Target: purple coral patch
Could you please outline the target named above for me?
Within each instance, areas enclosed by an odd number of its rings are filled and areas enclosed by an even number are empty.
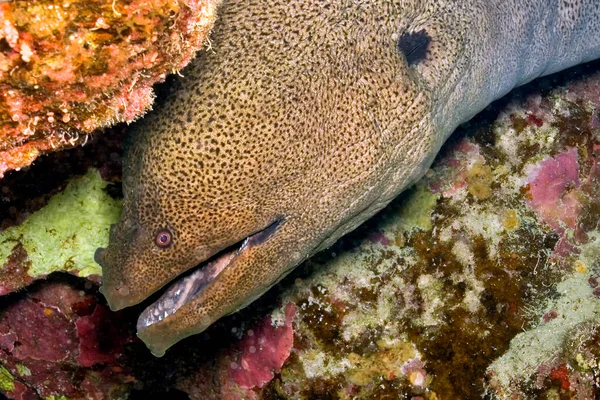
[[[391,242],[390,241],[383,232],[378,230],[374,232],[370,235],[368,239],[373,243],[379,243],[384,246],[388,246]]]

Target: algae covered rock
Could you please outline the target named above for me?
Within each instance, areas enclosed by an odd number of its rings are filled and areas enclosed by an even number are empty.
[[[108,227],[117,221],[120,213],[121,201],[110,197],[104,190],[108,183],[101,178],[98,170],[90,169],[88,173],[71,181],[63,191],[51,197],[45,206],[32,214],[19,225],[0,231],[0,294],[7,294],[36,279],[57,271],[72,272],[82,277],[101,276],[101,269],[94,261],[93,256],[95,249],[108,243]]]
[[[124,121],[130,122],[142,115],[151,105],[154,97],[152,85],[185,66],[207,39],[215,18],[219,0],[143,0],[68,0],[59,2],[51,0],[19,0],[0,3],[0,136],[0,179],[6,171],[29,165],[42,153],[86,143],[89,135],[96,129]]]

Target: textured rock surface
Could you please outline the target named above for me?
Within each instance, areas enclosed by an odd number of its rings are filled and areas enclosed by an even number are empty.
[[[121,202],[110,197],[105,190],[108,183],[101,178],[99,171],[91,168],[86,175],[73,180],[67,186],[64,191],[51,197],[45,206],[30,215],[20,224],[6,229],[0,233],[0,265],[4,266],[0,271],[0,295],[19,289],[18,283],[27,284],[31,279],[43,277],[55,271],[73,272],[82,277],[101,275],[101,267],[92,259],[95,249],[108,243],[108,227],[118,220],[121,206]]]
[[[110,313],[105,305],[97,304],[90,284],[78,289],[61,281],[49,284],[35,286],[27,295],[12,299],[11,304],[5,307],[0,318],[0,359],[4,367],[6,394],[12,397],[25,396],[38,397],[64,396],[68,398],[107,399],[126,398],[129,383],[135,379],[115,363],[122,355],[123,345],[132,341],[134,336],[132,327],[123,322],[119,314]]]
[[[60,2],[49,0],[0,2],[0,178],[7,171],[28,165],[42,153],[87,142],[89,136],[95,129],[123,121],[132,121],[141,115],[153,102],[152,84],[164,79],[165,74],[181,69],[205,41],[214,21],[218,0],[193,0],[189,1],[169,0],[71,0]]]
[[[51,303],[58,314],[42,322],[63,327],[56,336],[38,338],[46,343],[44,352],[27,336],[15,346],[14,334],[20,326],[40,319],[40,290],[80,292],[75,281],[65,284],[52,275],[48,290],[41,281],[35,290],[2,298],[2,331],[0,390],[9,393],[28,390],[46,396],[50,393],[78,398],[83,392],[69,392],[68,378],[63,389],[48,385],[34,374],[19,373],[17,362],[32,368],[21,360],[44,357],[44,369],[67,363],[84,377],[91,371],[112,369],[111,379],[93,388],[94,393],[160,394],[174,398],[213,399],[341,399],[405,398],[412,399],[480,398],[563,398],[588,399],[597,397],[600,365],[600,83],[599,63],[534,83],[495,104],[452,137],[425,178],[372,220],[302,266],[278,286],[242,312],[220,320],[204,333],[178,343],[160,360],[152,358],[140,342],[132,342],[130,329],[142,308],[127,310],[119,331],[111,331],[112,344],[99,353],[97,344],[106,319],[117,318],[106,310],[93,285],[83,289],[83,297],[91,302],[83,316],[71,317],[63,303]],[[14,212],[2,214],[3,226],[22,225],[25,213],[42,208],[50,193],[64,186],[68,172],[42,192],[39,202],[31,192],[18,192],[31,174],[43,174],[35,166],[25,173],[10,173],[1,188]],[[84,149],[63,153],[60,165],[72,164],[79,175],[85,171],[84,150],[103,155],[94,165],[106,177],[117,180],[113,171],[118,167],[118,131]],[[42,163],[55,163],[50,156]],[[22,266],[15,260],[11,268]]]

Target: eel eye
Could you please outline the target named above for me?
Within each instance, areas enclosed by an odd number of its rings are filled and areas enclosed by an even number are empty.
[[[161,229],[157,234],[155,239],[155,243],[158,247],[162,248],[166,248],[170,246],[172,243],[172,233],[167,229]]]

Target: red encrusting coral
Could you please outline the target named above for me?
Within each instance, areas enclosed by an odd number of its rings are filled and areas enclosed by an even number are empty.
[[[122,345],[133,340],[132,329],[124,324],[119,314],[109,313],[105,306],[95,304],[94,294],[79,290],[67,284],[54,282],[43,286],[4,308],[0,320],[0,361],[15,378],[15,388],[25,399],[32,392],[37,396],[46,397],[54,395],[75,398],[103,399],[120,398],[116,393],[124,393],[128,383],[134,379],[120,368],[112,368],[122,352]],[[81,316],[82,312],[91,314]]]
[[[79,340],[79,353],[76,359],[81,367],[90,367],[96,364],[108,364],[116,362],[121,354],[123,349],[123,345],[130,343],[134,340],[132,336],[122,334],[127,331],[127,326],[113,313],[104,305],[96,305],[91,314],[80,317],[75,323]],[[111,320],[111,324],[106,322]]]
[[[527,122],[534,125],[539,128],[540,127],[542,127],[544,123],[543,119],[542,119],[538,117],[534,114],[528,114],[527,117]]]
[[[296,304],[290,303],[285,308],[285,324],[278,327],[273,326],[270,316],[265,317],[260,325],[254,329],[247,331],[245,337],[238,343],[239,354],[235,362],[233,362],[230,374],[234,382],[242,388],[248,388],[261,387],[272,379],[275,373],[279,372],[285,361],[289,356],[293,343],[293,333],[292,322],[297,310]]]
[[[153,100],[152,84],[164,79],[166,74],[184,67],[206,40],[214,21],[219,0],[100,0],[38,1],[24,0],[0,3],[0,179],[6,171],[30,165],[41,153],[85,143],[88,135],[96,129],[123,121],[133,121],[149,108]]]
[[[556,380],[560,383],[560,387],[565,390],[570,388],[569,376],[569,372],[567,368],[566,364],[562,364],[550,372],[549,376],[552,380]]]

